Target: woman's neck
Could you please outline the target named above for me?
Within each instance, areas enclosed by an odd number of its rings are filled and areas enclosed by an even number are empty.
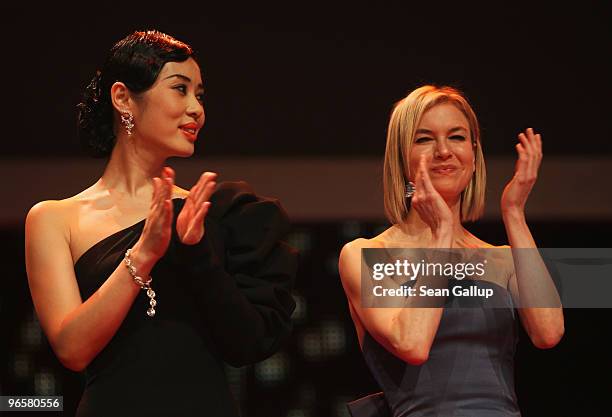
[[[153,193],[153,177],[160,177],[165,161],[153,152],[147,152],[144,146],[135,146],[136,138],[118,137],[104,172],[98,183],[99,187],[107,191],[114,198],[118,200],[141,200],[150,201]]]

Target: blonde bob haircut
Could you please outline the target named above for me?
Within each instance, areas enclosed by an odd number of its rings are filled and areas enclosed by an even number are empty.
[[[430,85],[425,85],[414,90],[407,96],[395,104],[390,119],[388,127],[383,176],[385,213],[389,221],[393,224],[399,224],[404,221],[410,208],[410,202],[405,197],[405,186],[408,180],[407,176],[410,169],[408,162],[408,157],[415,139],[415,133],[422,117],[426,111],[439,104],[450,103],[456,106],[464,115],[468,121],[475,157],[475,171],[469,183],[461,195],[461,222],[477,220],[483,214],[486,182],[486,172],[480,138],[480,131],[476,115],[467,100],[460,91],[448,86],[438,87]]]

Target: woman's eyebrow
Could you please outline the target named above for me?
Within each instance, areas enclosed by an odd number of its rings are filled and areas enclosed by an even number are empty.
[[[461,126],[456,126],[458,127],[454,127],[449,130],[448,133],[451,133],[459,131],[467,131],[467,129]]]
[[[450,129],[449,129],[447,133],[451,133],[459,131],[466,131],[468,130],[464,127],[460,126],[457,126]],[[418,128],[415,133],[418,134],[433,134],[433,131],[429,130],[430,129]]]
[[[191,78],[179,73],[175,73],[177,74],[173,74],[164,78],[164,80],[169,79],[174,77],[182,79],[186,81],[187,82],[191,83]],[[199,89],[203,89],[203,86],[201,82],[197,87]]]
[[[164,80],[167,79],[174,77],[180,78],[183,79],[188,82],[191,82],[191,79],[188,77],[182,74],[178,73],[174,74],[173,74],[164,78]]]

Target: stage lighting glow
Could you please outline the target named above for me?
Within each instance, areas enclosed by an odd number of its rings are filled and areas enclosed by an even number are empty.
[[[17,379],[25,379],[31,377],[32,367],[31,361],[29,355],[22,353],[18,353],[14,355],[13,366],[13,373]]]
[[[56,395],[56,380],[55,376],[51,373],[47,371],[41,371],[35,375],[34,380],[34,387],[35,395],[42,395],[40,396],[49,395]]]
[[[344,325],[338,321],[332,320],[325,320],[321,326],[321,330],[323,346],[323,350],[325,354],[330,356],[344,353],[346,349],[346,337]]]
[[[21,328],[21,343],[23,347],[29,350],[38,350],[42,344],[42,330],[34,312],[33,316],[25,321]]]
[[[289,373],[289,359],[286,353],[282,352],[279,352],[266,360],[255,365],[254,366],[256,380],[264,385],[275,385],[287,380]]]
[[[336,320],[323,320],[319,326],[306,330],[302,337],[302,352],[306,359],[312,361],[319,361],[329,359],[345,352],[346,348],[346,335],[344,325]]]
[[[302,338],[302,352],[306,359],[313,361],[322,359],[322,344],[320,339],[320,335],[313,330],[308,330],[310,331],[306,331]]]

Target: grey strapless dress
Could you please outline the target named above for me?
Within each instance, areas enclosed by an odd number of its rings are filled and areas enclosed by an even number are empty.
[[[517,321],[510,293],[504,288],[491,282],[464,280],[452,284],[462,286],[475,285],[494,289],[494,296],[489,301],[498,308],[484,307],[480,298],[448,297],[436,336],[430,350],[429,359],[420,366],[410,365],[390,353],[366,332],[364,337],[362,351],[367,364],[383,392],[349,404],[349,410],[354,417],[386,416],[401,417],[521,417],[514,389],[514,357],[518,334]]]

